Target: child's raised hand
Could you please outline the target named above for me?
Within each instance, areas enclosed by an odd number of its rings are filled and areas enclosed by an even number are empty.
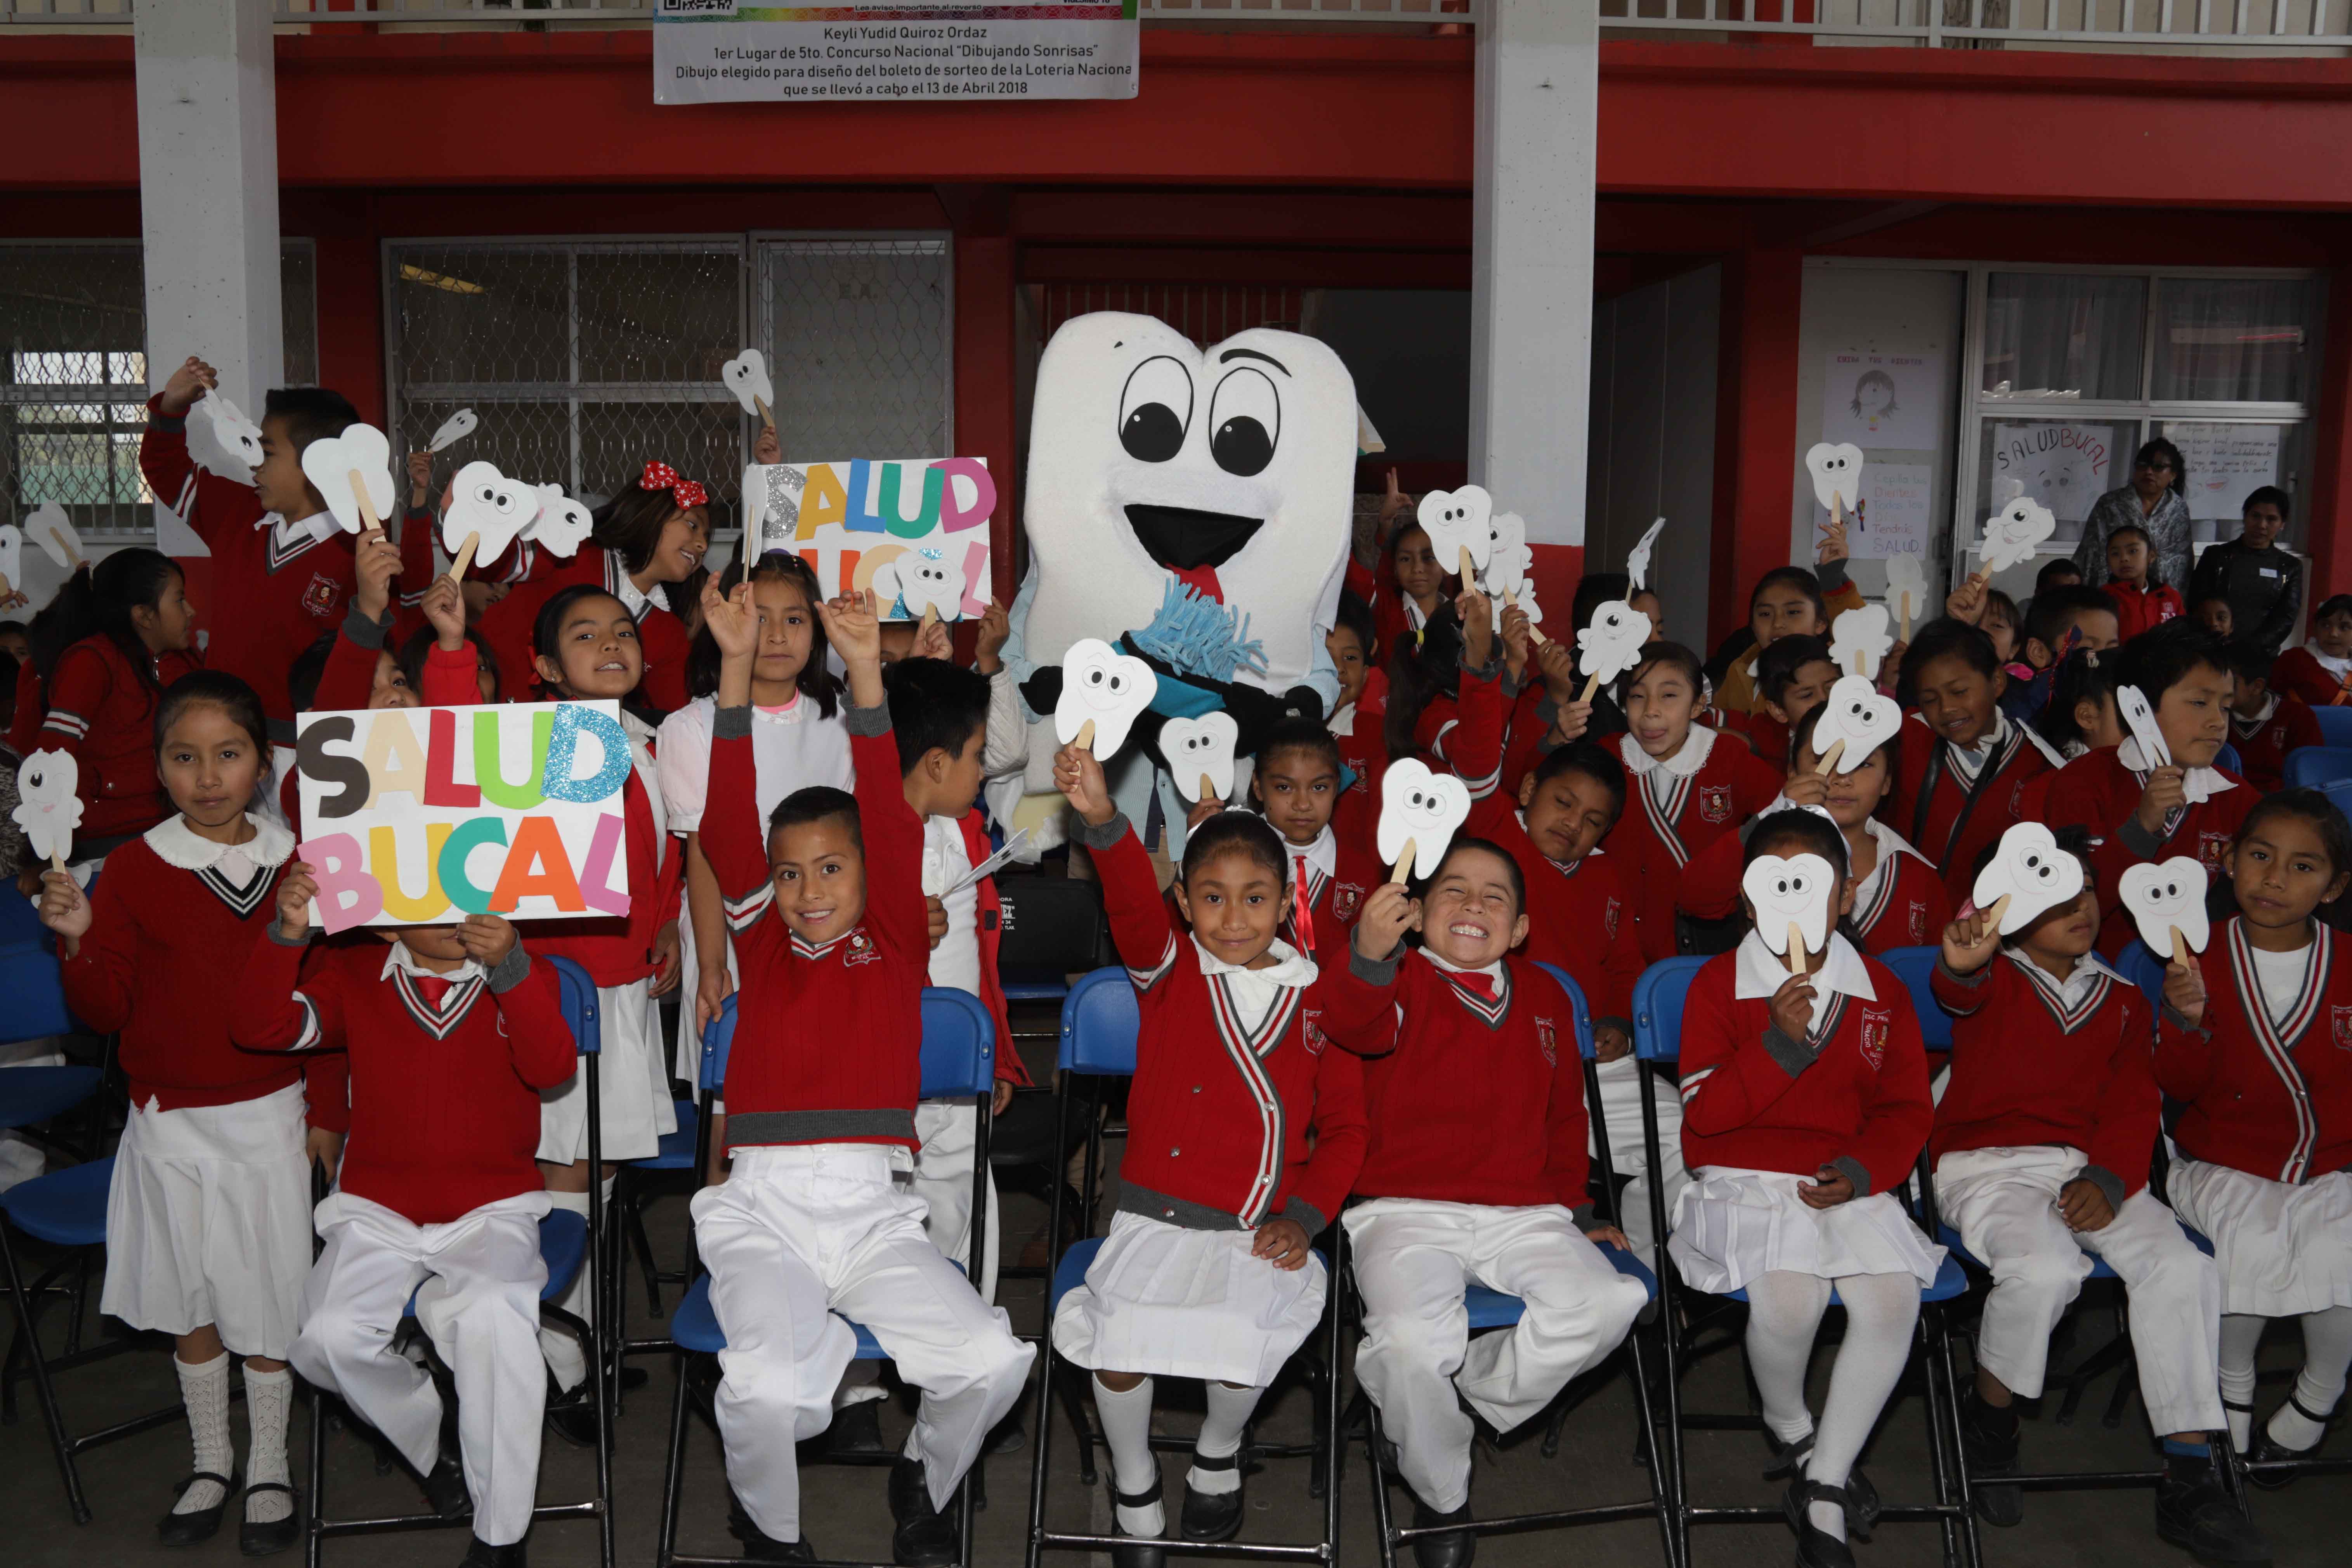
[[[1990,584],[1972,574],[1948,595],[1946,604],[1946,614],[1949,618],[1972,626],[1978,624],[1983,615]]]
[[[1980,968],[1998,953],[2000,945],[1998,919],[1989,908],[1956,919],[1948,924],[1942,938],[1941,948],[1944,963],[1956,973],[1968,974]]]
[[[716,575],[706,579],[701,596],[703,621],[724,659],[748,659],[756,652],[759,631],[759,614],[750,583],[740,584],[722,595]]]
[[[456,928],[458,941],[469,958],[480,963],[485,970],[495,970],[518,946],[519,934],[511,922],[495,914],[470,914]]]
[[[2151,773],[2135,814],[2139,825],[2149,837],[2161,839],[2164,836],[2166,821],[2170,813],[2187,805],[2184,784],[2186,769],[2176,764],[2155,768]]]
[[[444,574],[436,576],[422,596],[419,607],[436,635],[437,646],[446,651],[455,652],[463,647],[466,640],[467,607],[463,586],[455,580]]]
[[[2164,1002],[2193,1027],[2201,1026],[2202,1015],[2206,1007],[2207,996],[2200,968],[2193,960],[2189,964],[2172,963],[2167,965],[2163,992]]]
[[[217,370],[193,354],[172,374],[159,401],[158,412],[172,417],[182,416],[203,394],[217,386]]]
[[[1055,785],[1085,821],[1098,827],[1109,822],[1118,813],[1110,798],[1099,761],[1090,752],[1070,745],[1062,747],[1056,753],[1053,771]]]
[[[1554,702],[1563,707],[1573,702],[1579,692],[1573,649],[1564,639],[1554,637],[1535,648],[1534,657]]]
[[[1847,525],[1842,514],[1836,521],[1819,524],[1822,536],[1817,547],[1816,564],[1822,565],[1848,559]]]
[[[948,933],[950,927],[949,918],[942,900],[935,896],[926,895],[925,901],[927,908],[929,948],[935,950]]]
[[[1311,1253],[1311,1239],[1299,1221],[1276,1217],[1257,1228],[1252,1248],[1252,1256],[1270,1261],[1276,1268],[1286,1271],[1295,1271],[1303,1268]]]
[[[1567,744],[1583,737],[1590,727],[1594,703],[1587,701],[1566,701],[1558,704],[1550,737],[1558,744]],[[1547,648],[1558,647],[1556,642],[1545,645]]]
[[[1002,667],[1000,655],[1010,636],[1009,611],[1002,602],[993,598],[978,622],[975,665],[981,674],[992,675]]]
[[[1422,907],[1402,883],[1383,882],[1372,889],[1362,908],[1351,940],[1355,952],[1372,963],[1385,962],[1397,951],[1405,932],[1420,929]]]
[[[92,915],[89,900],[70,873],[52,869],[40,874],[41,892],[37,912],[41,923],[68,941],[76,942],[90,929]]]
[[[1456,612],[1463,627],[1465,646],[1464,665],[1465,669],[1484,667],[1491,657],[1495,632],[1492,604],[1487,595],[1475,586],[1466,586],[1454,601]]]
[[[429,448],[420,447],[410,452],[405,462],[410,483],[409,506],[413,509],[423,509],[429,500],[434,455]]]
[[[1505,645],[1507,660],[1515,677],[1524,669],[1531,648],[1530,624],[1523,609],[1515,602],[1507,602],[1502,615],[1499,629]]]
[[[953,639],[950,627],[945,621],[933,620],[927,627],[919,626],[911,657],[953,662]]]
[[[877,668],[880,661],[880,622],[875,595],[870,589],[817,605],[816,608],[831,646],[847,666],[862,665]]]
[[[1827,776],[1817,771],[1809,770],[1803,773],[1791,774],[1784,783],[1782,795],[1791,805],[1801,806],[1825,806],[1829,781]]]
[[[1204,797],[1189,808],[1186,818],[1188,834],[1197,829],[1205,822],[1220,815],[1226,809],[1224,802],[1213,795]]]
[[[1825,1209],[1851,1201],[1855,1195],[1855,1189],[1850,1178],[1832,1166],[1824,1165],[1817,1169],[1818,1184],[1799,1183],[1796,1194],[1804,1204],[1816,1209]]]
[[[752,455],[756,463],[765,466],[773,466],[782,463],[780,438],[774,426],[764,426],[755,443]]]
[[[353,604],[364,618],[380,622],[389,606],[393,584],[398,576],[402,566],[401,551],[382,530],[370,530],[361,536],[355,547],[356,584]]]
[[[1773,1026],[1792,1041],[1803,1041],[1810,1032],[1812,1003],[1817,993],[1808,975],[1792,973],[1780,987],[1771,999],[1769,1012]]]
[[[1412,507],[1412,498],[1400,488],[1397,469],[1391,467],[1386,472],[1386,488],[1381,505],[1379,522],[1381,537],[1385,539],[1388,528],[1398,516]]]
[[[314,868],[307,863],[298,860],[290,863],[278,889],[277,904],[278,935],[285,942],[308,942],[310,938],[310,908],[319,892]]]

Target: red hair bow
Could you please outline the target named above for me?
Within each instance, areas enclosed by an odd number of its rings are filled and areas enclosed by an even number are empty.
[[[690,509],[708,505],[708,491],[700,483],[683,479],[671,466],[658,460],[646,462],[638,483],[640,489],[647,490],[669,490],[679,509]]]

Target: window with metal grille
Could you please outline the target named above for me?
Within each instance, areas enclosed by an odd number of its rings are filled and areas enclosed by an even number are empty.
[[[142,250],[137,241],[81,243],[34,241],[0,243],[0,487],[17,515],[47,502],[62,504],[84,536],[122,543],[152,537],[152,511],[137,458],[151,387],[146,366]],[[288,384],[313,384],[317,364],[314,253],[310,240],[287,240],[282,247],[283,335]]]

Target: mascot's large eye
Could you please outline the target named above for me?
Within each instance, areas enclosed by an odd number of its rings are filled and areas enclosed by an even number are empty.
[[[1261,473],[1271,462],[1279,436],[1280,414],[1278,395],[1273,383],[1264,373],[1249,367],[1233,371],[1219,384],[1213,396],[1211,453],[1219,467],[1231,474],[1246,477]]]
[[[1192,413],[1193,387],[1188,370],[1173,357],[1161,355],[1146,360],[1131,373],[1123,390],[1119,416],[1119,440],[1129,456],[1139,461],[1157,463],[1171,459],[1181,448]]]

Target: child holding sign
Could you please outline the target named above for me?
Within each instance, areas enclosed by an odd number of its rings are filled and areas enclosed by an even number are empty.
[[[2315,916],[2352,883],[2352,826],[2318,790],[2273,795],[2248,813],[2223,862],[2240,914],[2220,926],[2205,952],[2168,969],[2155,1063],[2158,1085],[2185,1107],[2173,1131],[2180,1151],[2168,1175],[2168,1193],[2179,1215],[2212,1240],[2221,1281],[2220,1386],[2233,1439],[2256,1460],[2300,1458],[2321,1443],[2352,1366],[2352,1053],[2342,1048],[2352,1007],[2352,945]],[[2291,1394],[2255,1432],[2255,1353],[2268,1319],[2300,1317],[2305,1358]],[[2258,1485],[2284,1485],[2285,1477],[2254,1473]]]
[[[165,1544],[190,1545],[214,1535],[239,1480],[228,1424],[230,1352],[244,1356],[249,1432],[242,1543],[248,1553],[285,1548],[299,1531],[285,1451],[293,1385],[286,1368],[311,1254],[310,1163],[335,1165],[349,1112],[341,1058],[313,1063],[308,1100],[298,1063],[236,1049],[229,1026],[235,994],[226,986],[271,921],[274,892],[294,842],[286,829],[248,813],[268,774],[270,749],[260,700],[236,676],[199,671],[164,692],[156,721],[156,764],[178,814],[114,852],[92,898],[62,871],[45,873],[39,917],[58,935],[65,996],[75,1014],[100,1033],[117,1033],[131,1102],[107,1200],[107,1271],[100,1310],[139,1330],[168,1333],[194,1445],[194,1472],[157,1529]]]

